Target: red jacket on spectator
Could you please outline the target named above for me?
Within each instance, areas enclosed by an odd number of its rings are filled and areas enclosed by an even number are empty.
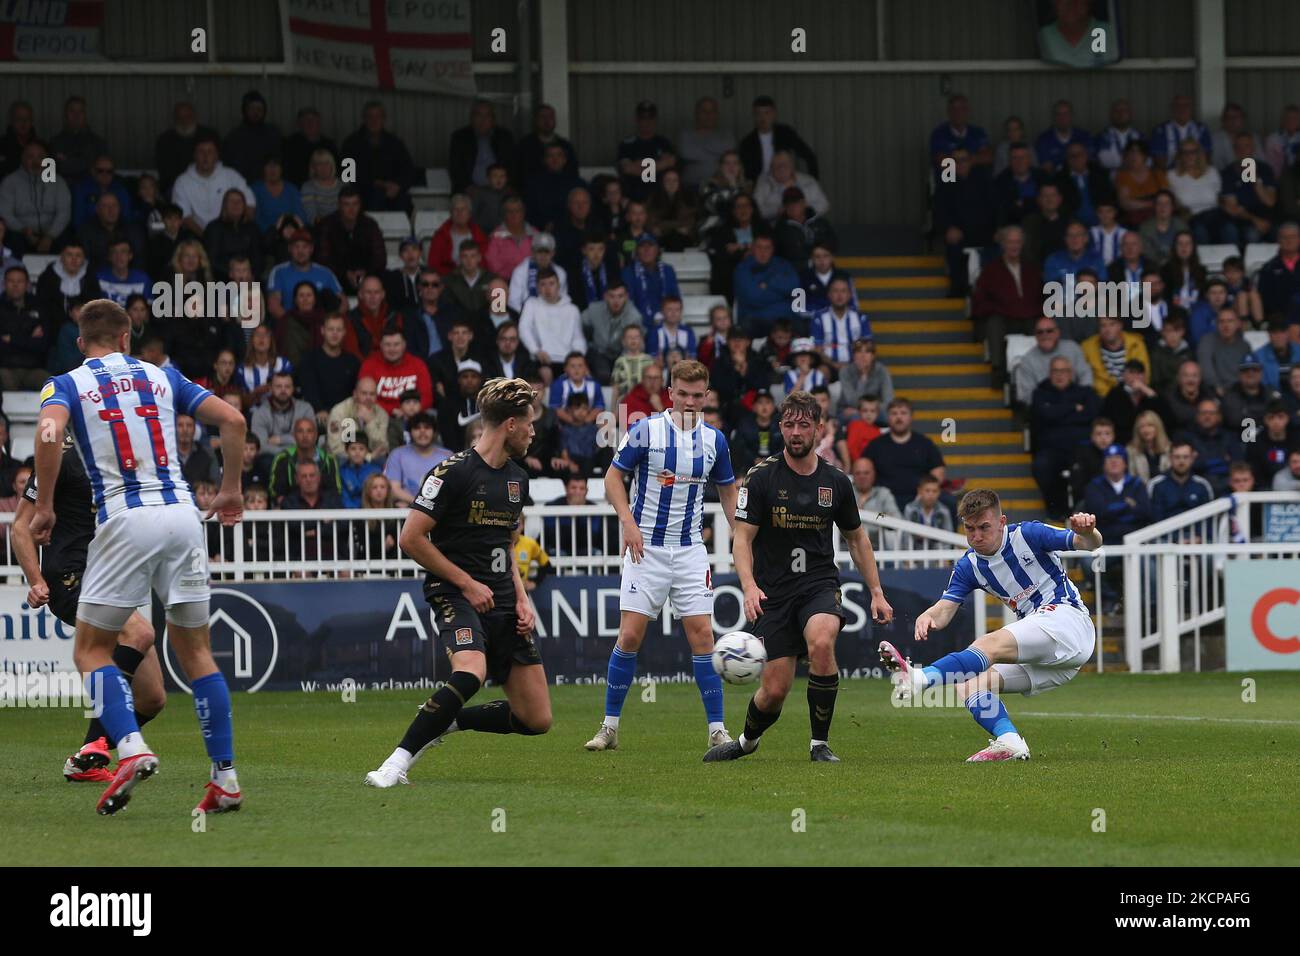
[[[718,356],[726,352],[726,345],[725,336],[715,337],[714,333],[709,333],[700,340],[697,352],[698,360],[711,371]]]
[[[649,417],[658,413],[651,403],[649,394],[644,385],[639,383],[628,394],[624,400],[626,407],[629,424],[633,423],[633,415],[639,413],[639,417]],[[669,389],[664,388],[660,396],[662,404],[664,410],[672,407]]]
[[[458,260],[453,256],[452,221],[449,219],[440,226],[431,239],[428,255],[428,266],[443,276],[447,276],[459,266]],[[486,253],[488,246],[487,238],[478,225],[471,220],[469,224],[472,239],[477,243],[482,251]]]
[[[1043,296],[1041,272],[1039,268],[1022,257],[1020,261],[1021,284],[1018,293],[1014,277],[1000,256],[981,270],[972,294],[971,315],[978,318],[999,315],[1015,320],[1033,321],[1042,315]]]
[[[378,350],[362,363],[358,378],[371,378],[377,383],[377,402],[390,415],[400,406],[400,394],[413,387],[420,391],[423,409],[434,407],[434,400],[432,380],[426,364],[408,352],[396,363],[389,363]]]

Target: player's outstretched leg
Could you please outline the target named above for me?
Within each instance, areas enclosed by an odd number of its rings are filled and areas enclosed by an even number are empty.
[[[195,710],[211,765],[210,779],[205,787],[204,796],[195,809],[203,814],[237,811],[244,802],[234,766],[233,717],[228,687],[211,654],[209,628],[209,601],[174,604],[167,609],[169,632],[180,664],[190,684]]]
[[[958,690],[973,719],[990,735],[989,746],[970,756],[966,762],[985,762],[1011,760],[1030,760],[1030,752],[1026,742],[1016,729],[999,694],[1004,685],[1003,675],[996,669],[991,669],[975,678],[964,682]]]
[[[463,708],[447,732],[460,731],[474,731],[499,734],[517,734],[527,736],[537,736],[547,733],[552,723],[552,715],[545,673],[542,665],[516,665],[512,666],[504,685],[507,699],[476,706]]]
[[[769,661],[763,671],[760,687],[749,703],[743,732],[738,740],[728,741],[711,748],[703,757],[704,763],[738,759],[754,752],[759,745],[762,734],[779,719],[782,707],[793,680],[795,660],[792,656]]]
[[[137,783],[152,776],[158,770],[158,760],[145,743],[136,722],[131,688],[111,658],[119,633],[129,615],[120,608],[84,603],[78,607],[74,659],[80,672],[89,675],[87,682],[93,710],[97,713],[107,735],[117,742],[119,765],[110,783],[98,800],[96,810],[101,814],[112,814],[126,806]]]
[[[112,655],[112,660],[132,690],[137,727],[141,728],[160,713],[165,705],[166,698],[156,654],[152,650],[154,632],[149,623],[137,612],[127,622]],[[108,782],[114,778],[108,767],[116,740],[110,740],[99,717],[91,717],[82,748],[65,760],[63,775],[70,782]],[[135,680],[138,670],[141,681]]]
[[[894,673],[892,679],[896,696],[901,700],[907,700],[936,683],[949,683],[956,679],[967,679],[988,670],[992,663],[1002,658],[990,659],[989,649],[980,644],[1000,633],[1006,633],[1007,639],[1015,642],[1008,632],[998,631],[984,637],[964,650],[945,655],[930,665],[923,667],[913,666],[890,641],[882,641],[879,646],[879,653],[882,666]]]
[[[453,672],[444,686],[436,691],[420,709],[398,746],[379,768],[366,774],[365,783],[371,787],[385,788],[408,783],[407,772],[418,756],[427,748],[437,744],[455,720],[468,700],[480,689],[486,676],[486,657],[481,651],[462,651],[453,655]]]
[[[810,760],[817,762],[839,762],[827,743],[838,690],[839,677],[833,649],[842,622],[836,615],[819,613],[811,616],[805,627],[805,637],[808,649],[809,671],[807,694],[810,724]]]
[[[584,744],[586,750],[595,752],[618,749],[618,728],[625,699],[635,678],[639,648],[643,642],[650,617],[635,611],[623,609],[620,616],[619,634],[611,653],[607,670],[607,680],[605,698],[605,713],[601,726],[593,737]]]
[[[708,747],[712,748],[732,741],[724,722],[724,698],[721,678],[714,669],[712,661],[713,637],[711,614],[695,614],[683,618],[683,624],[692,653],[693,673],[705,712],[708,725]]]

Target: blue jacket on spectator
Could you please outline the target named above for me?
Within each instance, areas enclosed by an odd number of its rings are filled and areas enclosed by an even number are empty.
[[[1206,479],[1198,475],[1189,473],[1185,481],[1180,482],[1173,476],[1172,471],[1167,471],[1152,478],[1148,487],[1151,508],[1152,520],[1158,521],[1187,511],[1213,500],[1215,496],[1213,488]]]
[[[758,318],[772,320],[791,317],[792,291],[800,286],[799,278],[793,266],[786,260],[774,255],[766,266],[760,266],[751,255],[746,257],[736,268],[734,275],[734,285],[736,305],[736,318],[740,320]]]
[[[1186,333],[1186,338],[1190,346],[1195,350],[1201,338],[1207,334],[1214,332],[1217,326],[1217,313],[1213,306],[1202,299],[1193,304],[1188,313]]]
[[[1044,262],[1042,273],[1044,282],[1064,282],[1066,274],[1076,274],[1085,269],[1091,269],[1101,280],[1107,276],[1107,268],[1101,254],[1089,246],[1078,259],[1073,258],[1067,249],[1062,249],[1050,254]]]
[[[1263,367],[1263,383],[1267,388],[1278,389],[1282,386],[1280,382],[1282,365],[1270,344],[1266,344],[1252,353],[1260,362]],[[1286,363],[1287,368],[1300,363],[1300,343],[1288,342],[1289,354]]]
[[[663,298],[668,295],[680,298],[681,294],[674,267],[660,261],[655,269],[647,269],[638,261],[634,260],[622,269],[622,278],[630,299],[644,318],[647,334],[653,329],[656,316],[660,311]]]
[[[1233,461],[1244,460],[1242,446],[1233,433],[1221,426],[1208,434],[1195,426],[1176,437],[1189,441],[1198,453],[1194,468],[1194,472],[1207,478],[1217,495],[1225,494],[1228,489],[1229,468]]]
[[[1085,493],[1085,510],[1097,517],[1097,527],[1107,542],[1122,543],[1123,535],[1146,526],[1151,520],[1151,507],[1145,487],[1140,479],[1126,473],[1121,491],[1117,493],[1103,474],[1095,477],[1088,483]]]
[[[361,508],[363,487],[366,480],[370,475],[380,473],[381,469],[379,465],[373,462],[363,462],[360,466],[355,466],[344,457],[338,469],[343,507],[348,508]]]
[[[72,224],[74,228],[88,221],[95,219],[97,202],[104,191],[92,175],[78,183],[73,193],[72,206]],[[126,224],[132,222],[132,203],[124,182],[115,176],[108,189],[118,198],[121,211],[119,222]]]
[[[1075,143],[1081,143],[1088,149],[1090,158],[1093,154],[1094,146],[1093,136],[1084,129],[1077,127],[1073,127],[1067,142],[1061,142],[1054,127],[1049,127],[1040,134],[1033,144],[1039,165],[1052,164],[1055,170],[1059,170],[1065,166],[1065,155],[1067,148]]]

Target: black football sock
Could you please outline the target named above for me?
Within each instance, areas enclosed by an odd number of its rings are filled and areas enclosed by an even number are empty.
[[[399,745],[413,756],[418,754],[423,748],[445,732],[465,704],[482,685],[474,674],[463,671],[455,671],[445,685],[434,693],[418,712]]]
[[[460,730],[502,734],[536,735],[540,733],[526,726],[515,716],[506,700],[498,700],[482,705],[464,708],[456,719],[456,725]]]
[[[756,745],[762,734],[780,718],[780,709],[770,713],[759,709],[754,698],[748,704],[743,734],[744,742]],[[754,749],[750,747],[746,751]]]
[[[144,658],[144,654],[133,648],[119,643],[115,648],[111,658],[129,685],[133,682],[136,671]],[[116,745],[116,741],[112,740],[97,717],[92,717],[89,723],[84,743],[90,743],[102,737],[106,738],[111,750]],[[140,711],[136,711],[137,723],[142,725],[154,715],[141,719]]]
[[[826,742],[828,737],[838,690],[839,677],[838,673],[823,676],[809,673],[807,691],[807,696],[812,740]]]

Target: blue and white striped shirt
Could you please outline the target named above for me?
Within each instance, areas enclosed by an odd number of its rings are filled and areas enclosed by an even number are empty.
[[[828,354],[831,361],[847,364],[852,358],[852,343],[861,338],[872,338],[872,332],[870,322],[866,316],[851,308],[847,308],[844,315],[837,317],[830,306],[813,315],[810,323],[812,336],[816,344],[820,347],[829,346]]]
[[[994,595],[1022,619],[1045,604],[1067,604],[1088,613],[1079,593],[1052,552],[1071,550],[1075,545],[1075,535],[1071,531],[1035,521],[1026,521],[1007,525],[997,554],[987,556],[970,549],[956,562],[948,585],[941,598],[961,605],[971,591],[982,590]]]
[[[1120,254],[1120,243],[1123,237],[1129,230],[1117,225],[1111,233],[1106,233],[1099,224],[1089,228],[1090,239],[1092,246],[1102,257],[1108,267]]]
[[[703,422],[690,431],[683,431],[673,421],[669,410],[636,422],[624,437],[613,460],[613,466],[634,476],[632,514],[648,545],[662,547],[686,547],[702,543],[702,518],[705,484],[727,485],[735,482],[727,441],[722,432]]]
[[[199,405],[213,393],[189,380],[176,368],[163,369],[118,352],[86,360],[81,366],[47,381],[41,393],[42,408],[57,404],[68,408],[74,441],[91,483],[98,525],[127,509],[174,504],[194,505],[194,497],[182,474],[177,450],[175,424],[177,414],[194,415]]]

